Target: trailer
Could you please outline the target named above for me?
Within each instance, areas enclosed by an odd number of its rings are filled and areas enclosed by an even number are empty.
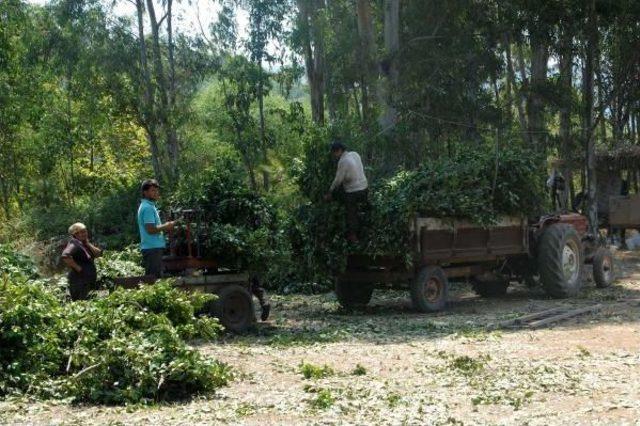
[[[409,266],[403,258],[395,256],[372,257],[355,254],[349,255],[345,271],[337,275],[335,281],[335,293],[341,305],[346,308],[366,305],[370,300],[374,288],[379,285],[408,288],[414,308],[422,313],[442,310],[447,304],[450,280],[463,279],[469,280],[478,294],[486,297],[504,295],[511,281],[524,281],[530,284],[540,283],[552,297],[572,297],[578,294],[582,286],[584,264],[593,263],[595,283],[601,287],[609,286],[614,281],[614,267],[612,255],[603,245],[601,239],[588,233],[587,219],[581,215],[572,213],[544,216],[532,222],[525,218],[502,217],[493,225],[484,227],[465,221],[442,218],[415,217],[411,222],[409,231],[412,243]]]

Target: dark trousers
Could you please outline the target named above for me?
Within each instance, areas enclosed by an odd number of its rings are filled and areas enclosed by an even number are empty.
[[[346,213],[346,220],[348,233],[357,235],[359,231],[359,212],[362,211],[368,201],[368,189],[349,193],[345,193],[344,198]]]
[[[82,271],[78,273],[74,270],[71,270],[68,275],[69,290],[70,296],[72,300],[87,300],[90,291],[96,290],[96,283],[97,277],[95,265],[93,262],[87,262],[85,263],[81,263]]]
[[[261,307],[265,306],[265,305],[269,304],[265,290],[262,286],[259,279],[255,275],[251,280],[251,291],[253,295],[257,298],[259,302]]]
[[[162,264],[162,257],[165,249],[159,248],[155,249],[145,249],[141,250],[142,254],[143,261],[143,265],[145,269],[145,275],[152,275],[157,278],[161,278],[163,269]]]

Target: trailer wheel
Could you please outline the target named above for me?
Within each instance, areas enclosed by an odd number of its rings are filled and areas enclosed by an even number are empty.
[[[541,282],[546,292],[553,297],[562,298],[576,296],[582,287],[582,277],[584,258],[581,240],[575,228],[569,224],[550,224],[543,232],[537,249],[538,259],[538,267]]]
[[[339,303],[343,308],[348,309],[363,307],[367,305],[370,302],[374,288],[374,284],[370,283],[357,282],[346,280],[338,277],[335,282],[335,293]]]
[[[446,305],[448,297],[448,280],[442,268],[437,266],[426,266],[421,269],[416,278],[411,285],[411,298],[415,309],[421,312],[433,312],[442,310]]]
[[[218,299],[213,302],[212,309],[213,315],[219,319],[221,323],[227,330],[237,333],[244,332],[253,325],[255,321],[255,317],[253,301],[251,295],[246,288],[240,285],[232,284],[221,288],[217,293]]]
[[[475,277],[472,281],[472,287],[475,292],[482,297],[500,297],[506,295],[510,282],[507,279],[496,277],[490,280],[479,278],[481,277]]]
[[[609,287],[615,279],[615,273],[613,256],[610,251],[604,248],[598,248],[593,258],[593,276],[597,287],[602,288]]]

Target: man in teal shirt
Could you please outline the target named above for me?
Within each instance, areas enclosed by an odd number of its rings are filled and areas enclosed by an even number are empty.
[[[143,182],[141,188],[143,198],[138,209],[137,220],[141,241],[140,246],[146,275],[152,275],[159,279],[162,274],[162,258],[166,244],[165,241],[163,231],[169,231],[174,228],[175,222],[171,222],[161,223],[156,203],[160,196],[159,185],[155,179],[148,179]]]

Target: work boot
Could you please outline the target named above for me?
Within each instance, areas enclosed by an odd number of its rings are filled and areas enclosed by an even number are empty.
[[[261,306],[261,321],[265,321],[268,319],[270,312],[270,303],[269,305],[268,303]]]

